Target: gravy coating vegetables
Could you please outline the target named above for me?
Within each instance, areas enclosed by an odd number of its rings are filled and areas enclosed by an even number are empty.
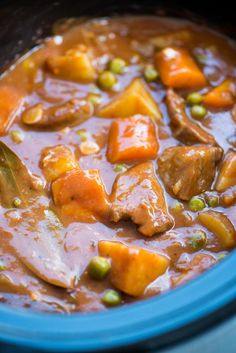
[[[50,312],[83,312],[103,310],[159,294],[184,283],[221,261],[236,245],[236,47],[230,40],[214,32],[186,21],[164,18],[127,16],[123,17],[66,21],[55,26],[53,35],[35,49],[19,59],[0,77],[0,301],[18,307],[28,307],[34,310]]]

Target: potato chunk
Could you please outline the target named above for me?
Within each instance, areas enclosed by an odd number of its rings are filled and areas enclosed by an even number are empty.
[[[214,211],[207,211],[200,214],[199,214],[198,218],[201,224],[214,234],[216,234],[219,239],[221,243],[226,249],[234,247],[236,244],[236,236],[234,227],[230,220],[229,220],[227,216],[220,212]]]
[[[137,78],[132,81],[130,85],[126,87],[124,91],[119,94],[112,102],[101,108],[98,112],[98,116],[108,118],[119,118],[132,116],[138,114],[147,115],[156,119],[157,121],[161,119],[161,113],[159,107],[150,94],[146,85],[141,79]]]
[[[208,106],[215,108],[227,108],[233,105],[235,101],[235,97],[236,93],[235,83],[231,79],[227,79],[229,80],[225,80],[222,84],[213,89],[204,96],[203,103]]]
[[[188,89],[201,87],[206,85],[207,83],[206,79],[193,59],[190,54],[186,49],[172,47],[168,47],[163,49],[157,53],[155,58],[157,69],[159,70],[161,79],[164,84],[169,87],[183,89]]]
[[[111,128],[109,133],[107,154],[108,160],[112,163],[122,162],[126,162],[135,160],[154,159],[156,156],[159,147],[158,143],[154,124],[151,118],[144,116],[140,115],[136,115],[128,118],[123,118],[117,119],[112,123]]]
[[[218,192],[222,192],[231,187],[236,185],[236,152],[232,150],[229,150],[224,160],[217,179],[216,183],[215,188]]]
[[[181,46],[188,43],[192,40],[193,35],[191,31],[188,29],[182,29],[180,30],[166,33],[158,35],[157,36],[152,38],[150,41],[156,48],[161,49],[171,46]]]
[[[23,102],[23,97],[21,93],[14,88],[9,86],[1,86],[0,89],[0,135],[4,134],[8,129],[13,121],[18,109],[20,108]]]
[[[75,48],[67,51],[65,55],[53,56],[48,58],[46,62],[47,67],[51,73],[63,79],[78,82],[91,82],[96,79],[96,73],[93,67],[90,59],[88,53],[84,52],[79,49]]]
[[[42,169],[45,177],[47,181],[52,182],[66,172],[75,169],[79,167],[72,152],[69,148],[64,145],[58,145],[56,146],[48,147],[43,150],[40,163]]]
[[[139,231],[144,235],[148,237],[153,236],[154,234],[163,232],[171,228],[173,224],[173,220],[168,213],[164,194],[162,188],[157,179],[151,162],[146,162],[129,169],[128,171],[122,174],[118,175],[113,185],[111,197],[112,205],[111,218],[114,222],[118,222],[121,219],[131,218],[133,222],[139,225]]]
[[[110,277],[113,285],[120,290],[134,297],[141,296],[144,292],[147,286],[158,277],[165,273],[169,265],[169,260],[165,256],[137,247],[129,247],[119,242],[107,241],[100,241],[98,246],[100,255],[106,257],[108,257],[112,259]]]
[[[74,169],[64,174],[52,183],[52,191],[54,202],[61,210],[65,216],[73,216],[73,219],[80,221],[89,220],[93,221],[96,219],[104,218],[108,216],[109,206],[107,193],[106,192],[98,170],[88,170]]]

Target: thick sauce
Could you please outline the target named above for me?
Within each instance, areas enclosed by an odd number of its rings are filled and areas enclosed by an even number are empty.
[[[232,227],[236,227],[235,179],[226,190],[218,192],[213,188],[222,163],[218,158],[213,181],[208,189],[200,194],[205,206],[200,210],[191,210],[189,199],[181,200],[171,192],[162,174],[159,159],[168,147],[203,144],[187,142],[173,133],[166,98],[167,88],[160,77],[144,84],[158,105],[163,117],[155,123],[158,132],[159,150],[152,162],[156,175],[163,190],[169,215],[173,225],[167,230],[149,237],[141,234],[131,220],[121,220],[117,223],[105,218],[85,219],[66,216],[61,213],[61,209],[53,202],[51,185],[42,171],[42,151],[49,146],[64,145],[70,148],[82,170],[98,169],[107,194],[111,194],[113,184],[117,176],[141,161],[133,160],[122,164],[110,163],[106,157],[109,130],[115,118],[99,117],[97,111],[112,100],[137,77],[145,81],[144,71],[148,64],[155,66],[155,55],[166,47],[186,48],[206,78],[206,84],[196,89],[177,88],[175,92],[186,100],[187,94],[195,90],[203,95],[227,79],[236,80],[236,50],[232,43],[224,37],[188,22],[150,17],[127,17],[93,20],[77,23],[60,25],[55,36],[48,39],[40,46],[22,58],[3,75],[0,81],[0,95],[3,87],[13,88],[22,99],[14,114],[14,122],[1,129],[1,139],[24,163],[32,174],[40,177],[37,186],[37,197],[29,199],[25,207],[19,202],[10,207],[3,205],[0,209],[0,301],[18,307],[29,307],[35,310],[54,312],[96,311],[106,309],[103,299],[105,291],[114,285],[110,274],[100,281],[92,279],[87,270],[88,263],[98,252],[98,244],[100,240],[118,241],[129,246],[136,246],[167,257],[170,261],[167,270],[148,285],[143,294],[136,296],[121,293],[123,304],[158,294],[183,283],[215,264],[235,246],[235,230],[230,229],[232,240],[229,246],[224,244],[228,234],[206,225],[198,216],[212,209],[224,214]],[[116,75],[117,82],[111,90],[104,90],[97,84],[97,78],[88,83],[62,78],[48,69],[45,64],[47,58],[62,55],[74,46],[82,44],[89,48],[96,73],[106,70],[111,60],[117,56],[127,62],[122,74]],[[99,97],[99,104],[89,118],[81,122],[59,125],[55,122],[49,127],[36,127],[22,123],[22,117],[26,109],[41,103],[45,110],[62,105],[72,99],[80,98],[85,100],[92,95]],[[231,148],[232,154],[236,146],[235,123],[233,105],[225,107],[207,106],[207,115],[196,123],[214,137],[224,154]],[[84,138],[84,132],[95,145],[95,153],[87,154],[80,148]],[[183,30],[190,33],[191,38],[176,39],[173,34]],[[204,235],[208,240],[196,245],[193,240],[196,234]],[[58,282],[50,278],[60,272],[63,282],[69,285],[57,286]],[[196,122],[191,115],[191,105],[186,104],[186,112],[190,120]],[[22,179],[16,176],[19,191],[23,188]],[[207,201],[213,194],[215,202],[211,208]],[[160,42],[160,35],[170,33],[169,39],[165,37]],[[0,194],[7,192],[0,182]],[[20,139],[14,136],[15,131],[20,132]],[[194,180],[186,177],[190,185]],[[0,106],[5,98],[0,96]],[[73,285],[68,283],[73,276]]]

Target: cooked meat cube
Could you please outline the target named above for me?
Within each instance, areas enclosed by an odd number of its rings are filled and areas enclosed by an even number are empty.
[[[230,149],[226,155],[220,170],[216,183],[215,188],[218,192],[222,192],[231,187],[236,185],[236,152]]]
[[[117,119],[112,123],[109,134],[107,155],[108,159],[111,163],[124,162],[138,160],[151,159],[155,159],[159,146],[157,140],[156,132],[154,123],[150,117],[140,115],[136,115],[128,118],[123,118]]]
[[[100,241],[98,246],[100,255],[111,258],[111,271],[110,276],[112,284],[117,288],[125,293],[135,297],[143,294],[147,286],[158,277],[165,273],[169,265],[169,261],[167,257],[141,248],[131,246],[131,248],[119,242],[107,241]]]
[[[196,123],[191,121],[191,120],[187,115],[185,111],[185,104],[184,99],[177,94],[170,88],[167,92],[167,96],[166,100],[169,114],[170,118],[170,125],[173,132],[174,137],[187,144],[193,144],[197,143],[206,144],[215,144],[216,142],[213,136],[211,135]]]
[[[66,172],[75,169],[79,167],[77,162],[71,150],[67,146],[63,145],[56,145],[58,146],[53,146],[45,148],[42,153],[41,158],[40,164],[43,171],[45,177],[49,182],[53,181],[59,177]]]
[[[161,113],[159,107],[149,92],[147,87],[144,82],[140,78],[136,78],[116,97],[109,103],[103,107],[98,111],[98,116],[106,118],[116,118],[129,117],[138,114],[147,115],[153,118],[158,121],[161,119]]]
[[[201,71],[187,50],[183,48],[167,47],[158,52],[155,57],[157,69],[159,70],[161,79],[164,84],[169,87],[176,88],[188,89],[200,87],[205,86],[207,83],[206,79]]]
[[[158,160],[159,170],[160,175],[168,191],[176,197],[183,200],[190,200],[192,197],[210,189],[214,179],[216,163],[222,158],[222,151],[219,147],[207,146],[181,146],[177,147],[171,147],[166,149]]]
[[[78,221],[92,221],[103,218],[107,218],[109,210],[108,196],[106,192],[98,170],[94,169],[88,170],[75,169],[70,171],[69,171],[58,178],[52,183],[52,192],[55,205],[59,207],[64,215],[67,215]]]
[[[111,198],[112,206],[112,220],[116,222],[122,219],[131,218],[133,222],[139,225],[139,231],[144,235],[150,237],[157,233],[163,232],[169,229],[173,226],[173,221],[167,212],[167,208],[162,188],[157,179],[151,162],[145,162],[130,169],[126,172],[117,176],[113,186]]]
[[[45,109],[42,104],[37,104],[25,110],[22,116],[22,122],[27,125],[36,127],[41,128],[45,128],[56,129],[64,124],[70,124],[74,123],[79,124],[91,117],[93,113],[93,107],[92,103],[83,99],[72,99],[62,104]]]

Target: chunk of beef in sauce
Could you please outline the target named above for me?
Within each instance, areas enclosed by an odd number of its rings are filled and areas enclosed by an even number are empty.
[[[147,163],[140,164],[130,169],[117,177],[114,183],[111,196],[112,207],[112,211],[111,219],[116,222],[122,219],[131,218],[134,223],[139,225],[139,231],[145,236],[150,237],[157,233],[163,232],[169,229],[173,226],[173,221],[168,213],[164,194],[161,186],[156,177],[153,166],[151,162],[145,162]]]
[[[222,156],[222,151],[220,147],[202,146],[180,146],[176,147],[171,147],[166,149],[158,160],[159,172],[162,179],[168,191],[176,197],[182,200],[190,200],[192,197],[210,189],[215,176],[216,166]]]
[[[201,127],[196,123],[192,121],[187,115],[185,111],[185,100],[181,97],[170,88],[167,92],[166,101],[170,119],[170,125],[173,132],[174,137],[187,144],[215,144],[216,142],[213,136],[207,132]]]

